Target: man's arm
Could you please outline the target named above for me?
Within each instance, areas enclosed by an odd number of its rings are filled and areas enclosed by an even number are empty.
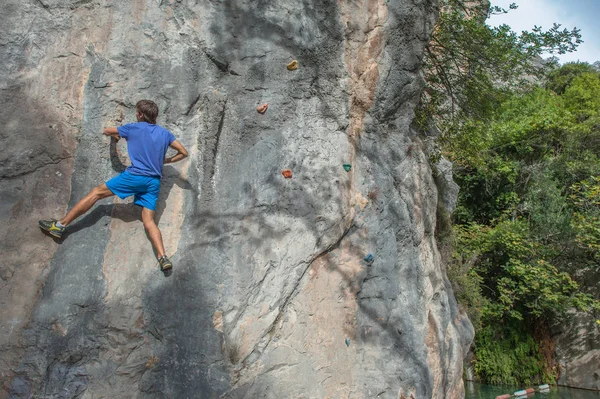
[[[170,144],[170,147],[176,150],[177,154],[172,157],[165,158],[164,162],[165,164],[169,163],[173,163],[181,160],[187,157],[188,153],[184,146],[176,140]]]
[[[105,128],[103,132],[104,135],[110,136],[118,140],[122,137],[119,136],[118,130],[116,127],[113,127],[109,128]]]

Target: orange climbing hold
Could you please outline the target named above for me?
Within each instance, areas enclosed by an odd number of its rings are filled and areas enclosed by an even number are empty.
[[[286,178],[292,178],[292,171],[290,169],[286,169],[282,171],[282,175]]]
[[[298,61],[296,60],[294,60],[287,64],[287,69],[291,71],[299,69],[298,68]]]
[[[266,103],[264,104],[263,104],[258,107],[257,108],[257,112],[261,114],[264,114],[266,111],[268,107],[268,104]]]

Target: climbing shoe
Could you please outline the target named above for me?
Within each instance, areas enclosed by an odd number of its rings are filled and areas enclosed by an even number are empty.
[[[160,258],[159,259],[159,263],[161,271],[165,272],[166,271],[173,268],[173,266],[172,262],[168,259],[166,255],[165,255]]]
[[[65,231],[67,227],[60,227],[56,225],[57,220],[51,219],[53,220],[39,220],[38,223],[40,228],[45,231],[52,236],[60,239]]]

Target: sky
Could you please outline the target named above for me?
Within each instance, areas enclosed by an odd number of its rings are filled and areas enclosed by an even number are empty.
[[[509,25],[513,31],[519,33],[524,30],[531,30],[534,25],[540,26],[545,30],[550,29],[555,22],[561,25],[561,29],[566,28],[570,30],[575,27],[579,29],[584,43],[580,44],[576,52],[558,55],[561,63],[573,61],[585,61],[591,63],[600,60],[600,25],[597,21],[600,16],[600,0],[491,0],[492,4],[508,9],[509,3],[516,3],[519,8],[503,15],[493,16],[486,22],[493,27],[503,24]]]

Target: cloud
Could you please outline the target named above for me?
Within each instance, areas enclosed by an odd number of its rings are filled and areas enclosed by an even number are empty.
[[[557,55],[562,63],[576,60],[585,61],[592,63],[600,59],[600,44],[598,40],[600,30],[589,16],[592,14],[597,15],[597,7],[584,0],[573,0],[569,2],[546,0],[528,0],[524,1],[508,0],[492,0],[492,4],[506,8],[513,2],[518,4],[518,9],[503,15],[493,16],[486,22],[493,27],[503,24],[509,25],[515,32],[519,33],[524,30],[531,30],[534,25],[540,26],[545,30],[550,29],[556,21],[563,28],[571,29],[575,27],[580,28],[584,43],[580,44],[576,52],[561,55]]]

